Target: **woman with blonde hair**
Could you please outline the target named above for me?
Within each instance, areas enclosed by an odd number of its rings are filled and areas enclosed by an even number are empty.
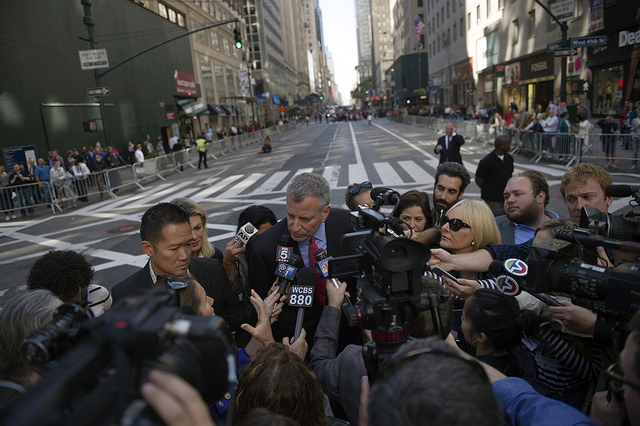
[[[176,198],[170,202],[184,209],[189,216],[194,238],[192,245],[192,252],[191,257],[196,257],[217,258],[222,264],[223,260],[223,253],[219,250],[215,249],[208,240],[206,228],[207,218],[204,209],[191,199],[183,198]]]
[[[500,233],[491,210],[483,201],[475,200],[461,200],[452,206],[440,220],[441,238],[440,247],[454,254],[469,253],[479,250],[492,243],[497,244],[501,243]],[[474,271],[449,271],[458,281],[445,277],[440,277],[444,286],[453,294],[460,297],[469,297],[465,292],[469,290],[473,280],[482,280],[487,278],[486,273]],[[438,274],[432,272],[426,272],[427,276],[433,277]]]

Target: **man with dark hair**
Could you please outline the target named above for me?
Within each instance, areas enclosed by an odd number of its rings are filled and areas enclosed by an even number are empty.
[[[435,224],[438,224],[442,213],[447,211],[451,206],[461,199],[467,186],[468,186],[471,180],[470,176],[465,167],[460,164],[452,162],[446,162],[439,165],[436,172],[433,193],[433,219]]]
[[[565,403],[540,395],[523,379],[516,377],[507,377],[495,369],[461,351],[448,338],[447,343],[436,337],[411,340],[401,346],[388,362],[384,364],[368,396],[367,411],[369,426],[390,425],[416,426],[425,424],[425,419],[433,426],[518,424],[535,425],[561,424],[574,425],[589,425],[593,424],[583,413]]]
[[[224,270],[218,260],[210,258],[191,258],[193,233],[187,212],[182,208],[170,203],[160,203],[148,209],[143,216],[140,227],[141,247],[149,259],[145,267],[112,288],[114,303],[125,297],[153,287],[157,284],[158,276],[176,276],[191,273],[204,288],[208,296],[214,299],[214,309],[227,323],[232,330],[239,330],[242,323],[250,321],[249,313],[244,310],[232,289]]]
[[[51,250],[35,262],[31,268],[27,277],[27,285],[29,289],[47,289],[54,293],[59,299],[66,303],[80,301],[82,289],[88,287],[92,281],[94,276],[94,271],[92,267],[82,255],[74,251],[70,250],[59,251],[57,250]]]
[[[496,222],[500,231],[502,244],[520,244],[530,240],[534,237],[535,229],[547,220],[559,217],[556,213],[545,208],[549,202],[549,187],[543,175],[536,171],[529,170],[509,179],[504,189],[504,215],[496,216]]]
[[[261,297],[265,298],[276,277],[274,272],[277,266],[276,257],[276,249],[283,234],[289,234],[294,242],[292,251],[301,256],[306,267],[314,267],[315,263],[313,252],[321,248],[325,250],[328,256],[338,256],[351,253],[341,253],[341,237],[346,233],[353,232],[350,222],[350,215],[347,210],[330,208],[330,185],[322,176],[311,173],[301,173],[293,178],[287,187],[286,196],[286,218],[261,234],[248,246],[247,255],[252,286]],[[313,306],[305,310],[304,325],[310,349],[313,343],[313,336],[323,308],[326,303],[326,292],[319,284],[325,285],[323,280],[317,279]],[[293,337],[298,309],[285,306],[273,328],[275,341],[281,341],[283,337]],[[348,329],[345,321],[343,325],[346,334]],[[351,288],[350,294],[355,295],[355,288]]]
[[[481,159],[478,165],[475,176],[475,182],[481,189],[481,197],[492,210],[498,210],[502,208],[504,203],[503,191],[508,180],[512,175],[514,168],[514,162],[513,158],[509,153],[511,146],[511,137],[502,135],[495,138],[494,143],[494,150]]]
[[[342,284],[340,290],[327,284],[327,291],[329,302],[325,307],[316,332],[309,366],[318,377],[326,394],[330,397],[339,400],[350,423],[356,425],[358,421],[361,385],[361,377],[368,375],[362,353],[363,348],[359,345],[349,345],[342,351],[338,353],[337,341],[338,337],[338,329],[342,313],[340,307],[343,300],[346,285]],[[411,337],[418,338],[439,335],[440,331],[435,329],[430,311],[426,310],[418,314],[410,323],[409,330]],[[440,304],[437,309],[442,323],[442,332],[446,335],[451,329],[453,318],[453,302],[450,297],[446,302]],[[439,282],[427,277],[422,277],[422,289],[425,294],[444,295],[444,289]]]

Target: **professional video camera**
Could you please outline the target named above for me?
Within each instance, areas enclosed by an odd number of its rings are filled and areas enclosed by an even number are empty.
[[[360,217],[357,223],[369,223],[371,229],[343,235],[341,252],[353,254],[330,259],[329,264],[329,277],[358,276],[357,286],[360,300],[344,312],[350,326],[370,329],[372,333],[373,343],[364,347],[363,352],[370,380],[374,380],[376,369],[409,337],[409,324],[422,311],[430,309],[436,330],[442,330],[438,309],[439,305],[447,300],[448,296],[425,294],[422,290],[422,277],[425,265],[429,257],[429,251],[424,245],[408,238],[393,238],[385,234],[383,230],[389,225],[389,218],[371,209],[362,209],[356,213]]]
[[[121,424],[162,424],[156,413],[140,398],[139,389],[151,369],[159,369],[176,374],[199,390],[205,401],[212,402],[220,398],[229,387],[229,379],[235,375],[235,361],[226,324],[220,317],[205,317],[184,314],[178,306],[175,292],[168,290],[156,290],[124,299],[99,318],[89,321],[75,321],[81,315],[74,309],[63,308],[49,326],[21,346],[26,359],[40,366],[52,360],[40,383],[24,395],[0,411],[0,416],[4,424],[19,425],[62,424],[85,425]],[[74,347],[64,355],[59,350],[71,342]],[[77,328],[77,332],[70,333],[65,327]]]
[[[603,213],[595,207],[586,206],[582,208],[580,222],[580,227],[587,229],[593,234],[620,240],[640,242],[640,224],[634,220],[629,220],[619,216]]]

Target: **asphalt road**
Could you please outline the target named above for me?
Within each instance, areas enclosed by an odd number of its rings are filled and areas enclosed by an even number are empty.
[[[332,189],[332,206],[344,208],[344,190],[351,183],[369,180],[376,186],[392,187],[401,193],[410,189],[417,189],[432,193],[434,173],[439,161],[433,150],[438,133],[380,118],[370,126],[364,121],[348,123],[312,124],[276,135],[273,139],[273,153],[258,156],[259,145],[252,145],[209,162],[208,170],[187,169],[184,174],[168,176],[165,182],[159,180],[148,184],[145,190],[136,189],[126,193],[118,192],[118,199],[96,200],[55,216],[41,208],[33,219],[0,223],[0,268],[3,278],[0,282],[0,297],[10,294],[25,285],[26,276],[34,261],[51,249],[72,249],[84,254],[96,271],[95,282],[110,288],[145,264],[147,260],[140,247],[139,222],[144,211],[152,205],[178,197],[191,198],[200,204],[208,214],[208,234],[213,244],[221,249],[234,236],[238,214],[249,205],[262,204],[272,209],[279,219],[285,216],[285,191],[287,183],[297,172],[310,171],[321,174],[330,181]],[[516,156],[516,173],[529,169],[537,170],[545,175],[551,187],[550,209],[566,218],[567,212],[559,193],[559,182],[566,169],[560,164],[531,164],[528,158]],[[484,146],[478,142],[468,141],[462,148],[463,159],[472,176],[480,159],[492,149],[491,145]],[[613,174],[615,183],[637,184],[637,175],[622,172]],[[628,199],[616,199],[611,213],[628,210]],[[480,199],[479,188],[473,183],[466,189],[465,198]]]

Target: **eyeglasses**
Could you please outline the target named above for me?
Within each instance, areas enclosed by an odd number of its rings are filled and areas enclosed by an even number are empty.
[[[472,229],[471,226],[466,223],[462,220],[457,218],[451,219],[450,219],[446,216],[442,216],[441,220],[440,221],[440,227],[442,228],[445,224],[449,224],[450,230],[454,232],[458,232],[459,231],[463,228],[467,228]]]
[[[605,371],[605,375],[610,387],[613,392],[622,392],[625,386],[629,387],[635,390],[640,392],[640,385],[635,384],[625,379],[618,363],[614,363],[608,367]]]
[[[368,189],[372,188],[372,186],[371,182],[367,181],[360,183],[353,186],[349,188],[349,193],[353,195],[357,194],[363,189]]]

